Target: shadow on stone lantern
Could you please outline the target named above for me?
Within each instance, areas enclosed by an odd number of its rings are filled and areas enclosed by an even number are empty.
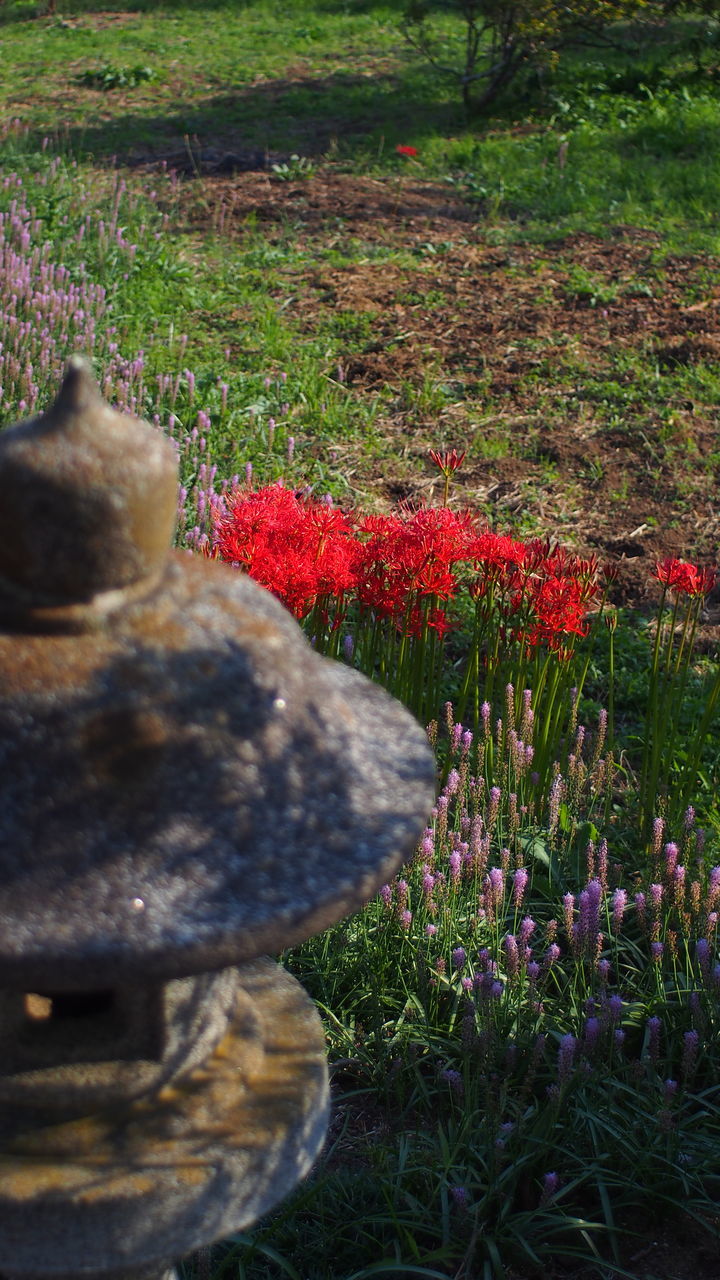
[[[404,709],[358,673],[313,654],[292,617],[267,593],[230,568],[170,551],[178,496],[175,448],[156,430],[105,405],[85,361],[74,356],[50,412],[0,434],[0,1272],[10,1280],[157,1279],[171,1276],[172,1260],[247,1226],[281,1199],[308,1169],[325,1139],[328,1091],[321,1021],[296,980],[264,956],[303,940],[361,905],[410,852],[433,800],[434,763],[422,730]]]

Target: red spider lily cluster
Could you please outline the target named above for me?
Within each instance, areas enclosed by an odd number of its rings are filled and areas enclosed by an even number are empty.
[[[404,144],[398,144],[395,149],[397,154],[409,158],[415,158],[419,154],[418,149],[413,146]]]
[[[669,558],[657,564],[653,574],[666,588],[679,594],[694,597],[704,597],[714,588],[718,571],[714,568],[697,566],[691,563]]]
[[[229,500],[226,514],[217,520],[214,552],[221,559],[236,565],[277,596],[298,619],[303,618],[321,597],[343,595],[354,588],[357,578],[356,566],[358,547],[353,520],[328,504],[306,499],[279,483],[254,491],[237,491]]]
[[[392,515],[374,516],[341,512],[331,506],[276,484],[255,491],[239,490],[229,497],[225,513],[218,518],[215,531],[215,555],[239,567],[272,592],[301,620],[318,607],[326,623],[337,628],[352,603],[378,619],[387,619],[404,635],[417,636],[430,631],[442,636],[451,624],[447,607],[463,587],[480,607],[497,609],[514,636],[528,646],[543,645],[560,652],[571,637],[587,634],[587,617],[603,596],[598,560],[583,559],[549,543],[537,540],[525,542],[483,528],[473,514],[441,508],[406,509]]]

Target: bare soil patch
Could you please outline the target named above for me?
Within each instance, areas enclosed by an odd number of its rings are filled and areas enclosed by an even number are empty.
[[[455,447],[469,451],[453,489],[453,501],[483,510],[497,527],[514,524],[621,562],[620,601],[639,604],[655,592],[648,571],[665,556],[715,562],[720,538],[718,405],[707,376],[695,376],[720,358],[720,263],[692,256],[664,257],[653,234],[630,227],[610,227],[606,238],[579,234],[550,243],[492,246],[481,214],[457,197],[453,188],[404,175],[386,182],[325,170],[299,182],[279,182],[266,168],[230,173],[208,153],[203,174],[195,179],[191,218],[213,223],[227,235],[241,234],[251,215],[272,243],[290,222],[308,254],[308,265],[282,284],[282,301],[302,332],[313,333],[345,316],[351,329],[367,319],[365,338],[352,337],[336,374],[356,396],[377,398],[384,446],[379,457],[353,457],[353,482],[364,502],[428,501],[438,494],[440,480],[430,465],[418,466],[430,447]],[[328,263],[328,250],[353,244],[352,260],[340,267]]]

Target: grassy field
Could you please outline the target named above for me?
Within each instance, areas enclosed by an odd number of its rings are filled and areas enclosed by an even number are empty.
[[[523,79],[483,118],[466,119],[452,86],[427,68],[402,39],[400,2],[111,3],[3,1],[0,20],[0,426],[45,407],[71,350],[88,352],[109,399],[152,420],[177,441],[181,465],[178,545],[207,552],[239,494],[275,482],[358,513],[443,505],[443,479],[428,450],[465,452],[450,488],[450,507],[527,547],[558,538],[576,559],[534,558],[533,583],[579,582],[589,556],[615,566],[588,635],[568,637],[566,667],[550,647],[506,644],[513,576],[501,579],[484,615],[467,565],[459,574],[449,633],[442,645],[426,630],[398,656],[394,621],[380,650],[363,649],[364,606],[342,623],[355,639],[355,660],[408,698],[417,681],[401,662],[428,662],[436,725],[440,797],[416,860],[363,913],[284,958],[319,1003],[327,1030],[337,1107],[328,1151],[307,1185],[253,1232],[184,1265],[183,1276],[352,1280],[387,1274],[514,1280],[542,1277],[714,1280],[717,1270],[720,1107],[718,1024],[720,860],[717,592],[662,597],[671,624],[652,660],[662,590],[652,568],[665,559],[715,564],[719,538],[720,24],[700,15],[669,19],[661,32],[621,31],[618,48],[575,51],[552,72]],[[493,726],[481,710],[482,661]],[[537,758],[520,762],[518,740]],[[521,691],[532,687],[534,718]]]

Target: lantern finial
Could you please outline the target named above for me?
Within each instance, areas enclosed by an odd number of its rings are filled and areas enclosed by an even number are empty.
[[[120,590],[157,576],[167,556],[175,525],[177,504],[177,463],[174,447],[162,433],[137,418],[116,412],[103,400],[88,361],[77,355],[70,358],[59,393],[49,411],[0,433],[0,594],[37,607],[88,602],[101,593]]]

